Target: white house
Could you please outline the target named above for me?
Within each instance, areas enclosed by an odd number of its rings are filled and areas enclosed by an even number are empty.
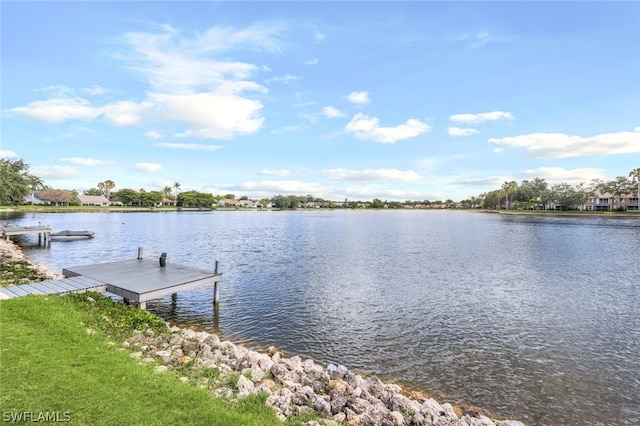
[[[79,195],[78,199],[80,202],[81,206],[109,206],[110,204],[109,200],[106,197],[102,196],[83,195]]]

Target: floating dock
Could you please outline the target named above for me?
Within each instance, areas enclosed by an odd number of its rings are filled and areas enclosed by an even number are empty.
[[[23,296],[29,294],[62,294],[74,292],[92,291],[105,291],[122,297],[126,303],[133,303],[142,309],[146,309],[146,302],[166,295],[211,285],[214,287],[213,304],[217,305],[219,301],[219,294],[218,289],[223,275],[218,272],[218,262],[216,261],[214,270],[207,270],[174,264],[166,261],[166,253],[155,259],[146,259],[142,257],[142,249],[138,249],[138,258],[65,268],[61,271],[66,278],[61,280],[53,280],[37,283],[1,288],[0,292],[9,298]],[[80,282],[86,283],[87,287],[73,289],[69,287]]]

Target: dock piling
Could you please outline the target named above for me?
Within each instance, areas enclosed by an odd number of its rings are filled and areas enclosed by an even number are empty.
[[[219,296],[218,287],[219,281],[215,281],[214,284],[214,289],[213,300],[214,308],[219,305]],[[214,274],[218,274],[219,262],[219,261],[215,260]]]

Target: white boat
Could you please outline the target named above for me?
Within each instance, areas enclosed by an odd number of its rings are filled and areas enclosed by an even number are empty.
[[[65,230],[57,232],[51,234],[51,240],[73,240],[86,239],[93,238],[95,233],[91,231],[83,230]]]

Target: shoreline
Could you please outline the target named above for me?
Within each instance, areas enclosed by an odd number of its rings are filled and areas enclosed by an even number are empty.
[[[564,217],[612,218],[640,218],[640,213],[631,212],[601,211],[582,211],[574,210],[570,211],[552,210],[506,210],[461,208],[441,209],[384,209],[362,208],[355,209],[347,208],[298,208],[294,209],[264,208],[235,208],[227,207],[193,208],[157,207],[158,208],[142,207],[40,207],[29,206],[7,207],[0,207],[0,213],[103,213],[114,212],[125,213],[130,212],[134,213],[147,212],[163,213],[172,212],[231,212],[242,212],[297,211],[301,212],[310,211],[384,211],[413,212],[417,211],[426,212],[464,212],[497,214],[513,216]]]
[[[294,415],[315,414],[323,419],[321,423],[309,422],[309,426],[319,424],[377,424],[386,423],[396,425],[412,424],[427,425],[473,426],[524,426],[523,422],[512,420],[497,420],[486,410],[467,404],[458,404],[457,410],[449,403],[441,404],[409,385],[406,390],[396,384],[383,382],[377,376],[363,377],[338,364],[330,364],[324,367],[310,359],[302,360],[299,355],[285,356],[271,346],[264,354],[226,340],[222,342],[216,334],[173,326],[170,331],[156,336],[151,330],[137,331],[122,345],[132,351],[131,356],[145,362],[161,362],[155,370],[162,372],[176,367],[181,368],[188,364],[193,369],[217,369],[224,376],[210,392],[221,398],[238,398],[261,392],[269,394],[267,403],[274,408],[279,418],[283,421]],[[0,262],[27,262],[39,272],[41,280],[58,279],[63,276],[52,273],[42,266],[32,263],[17,244],[0,240]],[[232,387],[227,386],[230,376],[235,382]],[[180,377],[181,382],[189,381],[189,377]]]

